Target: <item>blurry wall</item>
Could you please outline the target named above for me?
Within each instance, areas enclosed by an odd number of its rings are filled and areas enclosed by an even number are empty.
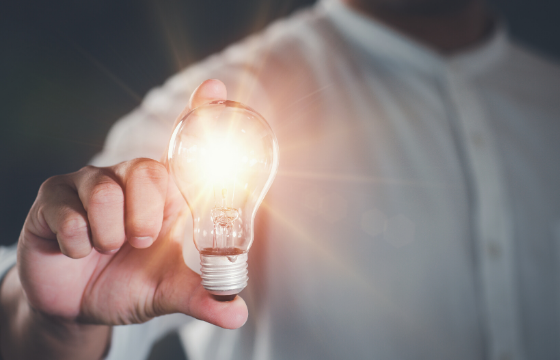
[[[208,1],[186,0],[102,0],[90,1],[51,0],[22,0],[0,5],[0,244],[14,243],[41,183],[52,175],[76,171],[101,149],[107,132],[113,123],[136,106],[149,89],[160,84],[173,73],[247,35],[261,29],[276,18],[284,16],[303,6],[311,4],[314,0],[218,0]],[[560,12],[560,2],[553,0],[493,0],[492,4],[505,18],[514,37],[551,58],[560,56],[560,22],[555,18]]]

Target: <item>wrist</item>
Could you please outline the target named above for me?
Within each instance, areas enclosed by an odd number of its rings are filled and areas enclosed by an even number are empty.
[[[50,316],[34,309],[30,305],[20,284],[17,269],[13,268],[8,273],[0,288],[0,328],[7,330],[0,332],[0,348],[5,359],[77,359],[101,359],[109,345],[111,332],[111,327],[103,325],[82,324],[72,320]]]

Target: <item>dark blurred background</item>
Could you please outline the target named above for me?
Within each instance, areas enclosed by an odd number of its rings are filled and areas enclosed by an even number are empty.
[[[314,2],[310,0],[213,0],[206,1],[184,0],[52,0],[5,2],[0,6],[0,167],[0,244],[9,244],[16,241],[28,210],[32,204],[41,183],[50,176],[74,171],[85,165],[92,156],[101,149],[108,130],[115,121],[138,105],[145,93],[179,70],[266,26],[270,22]],[[539,52],[553,58],[560,58],[560,2],[553,0],[492,0],[491,4],[505,19],[514,37]]]

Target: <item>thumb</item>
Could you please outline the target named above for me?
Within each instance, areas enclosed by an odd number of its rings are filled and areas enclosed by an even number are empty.
[[[182,313],[227,329],[235,329],[240,327],[246,322],[248,315],[248,309],[243,299],[239,296],[228,302],[221,302],[214,299],[201,284],[201,277],[187,266],[183,257],[184,230],[186,223],[191,216],[190,212],[184,211],[179,216],[166,218],[162,230],[164,236],[151,246],[155,250],[160,249],[158,259],[154,261],[162,265],[158,272],[158,279],[153,302],[155,314],[160,315],[176,313]]]
[[[244,325],[247,320],[248,314],[248,310],[246,304],[242,298],[238,295],[234,300],[227,302],[221,302],[214,299],[202,286],[200,276],[186,266],[182,260],[182,256],[178,256],[181,260],[173,262],[176,264],[163,279],[158,288],[159,293],[156,297],[159,301],[158,307],[164,314],[173,313],[182,313],[227,329],[236,329]]]

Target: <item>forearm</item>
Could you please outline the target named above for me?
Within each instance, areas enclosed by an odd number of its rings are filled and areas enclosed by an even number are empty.
[[[111,330],[110,326],[79,324],[72,321],[50,318],[32,309],[29,305],[21,286],[17,271],[14,267],[6,276],[0,288],[0,352],[4,360],[21,359],[101,359],[108,346]]]

